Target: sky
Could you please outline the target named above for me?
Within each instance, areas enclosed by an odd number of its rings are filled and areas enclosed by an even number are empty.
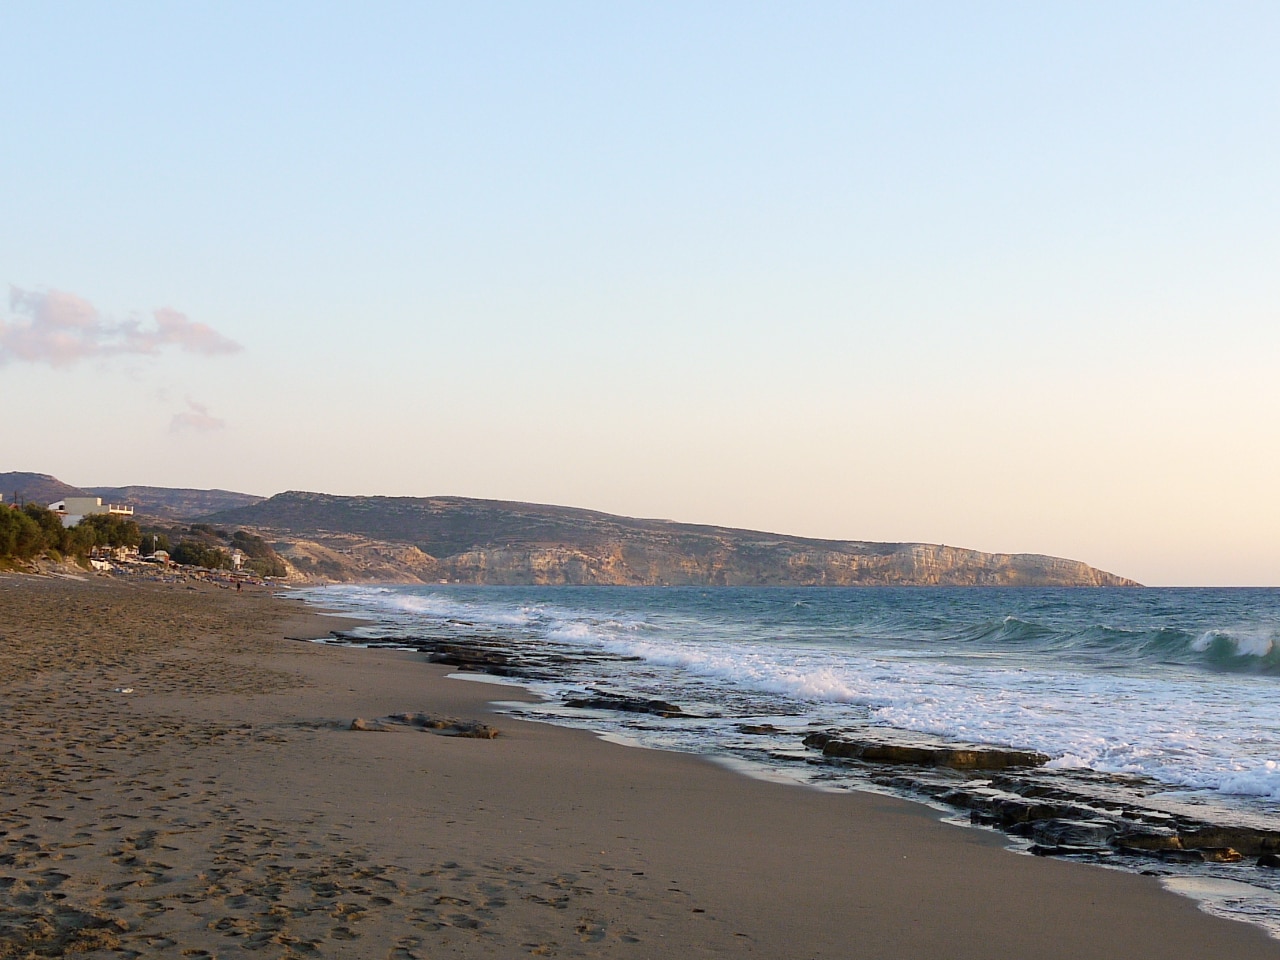
[[[1280,6],[1273,3],[695,3],[0,3],[0,424],[0,469],[50,473],[69,483],[511,499],[837,539],[916,541],[1072,557],[1152,585],[1280,585]]]

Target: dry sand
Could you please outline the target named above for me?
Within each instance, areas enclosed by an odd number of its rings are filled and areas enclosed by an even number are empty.
[[[1180,958],[1280,956],[1280,945],[1253,927],[1211,918],[1146,877],[1009,853],[992,834],[944,825],[924,807],[870,795],[836,794],[753,780],[699,758],[616,746],[576,731],[492,716],[486,701],[516,691],[454,680],[412,654],[318,646],[282,639],[323,635],[339,624],[259,591],[3,576],[0,590],[0,958],[36,956],[257,957],[570,957]],[[502,728],[496,740],[454,738],[395,724],[389,732],[351,732],[349,722],[408,712],[473,720]]]

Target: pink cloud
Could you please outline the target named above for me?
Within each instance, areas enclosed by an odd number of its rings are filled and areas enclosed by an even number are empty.
[[[10,308],[14,316],[7,320],[0,317],[0,365],[14,361],[48,364],[55,367],[69,366],[82,360],[123,355],[154,355],[167,346],[206,356],[239,352],[243,347],[203,323],[194,322],[171,307],[153,310],[153,325],[145,326],[137,319],[114,322],[104,318],[92,304],[80,297],[60,291],[32,292],[10,286]]]
[[[170,421],[170,433],[177,433],[186,431],[209,432],[220,430],[226,427],[225,421],[210,414],[206,406],[187,398],[188,410],[176,413]]]

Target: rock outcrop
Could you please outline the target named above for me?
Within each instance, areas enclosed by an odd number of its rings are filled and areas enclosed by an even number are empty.
[[[884,730],[873,735],[854,738],[826,732],[816,732],[804,737],[803,744],[820,749],[825,757],[861,760],[865,762],[940,767],[962,770],[1003,770],[1011,768],[1042,766],[1050,760],[1048,756],[1037,752],[999,746],[933,741]]]

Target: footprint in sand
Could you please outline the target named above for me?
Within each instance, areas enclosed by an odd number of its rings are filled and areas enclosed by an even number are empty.
[[[589,918],[583,917],[576,926],[575,931],[583,943],[595,943],[604,940],[606,936],[606,929],[604,925]]]

